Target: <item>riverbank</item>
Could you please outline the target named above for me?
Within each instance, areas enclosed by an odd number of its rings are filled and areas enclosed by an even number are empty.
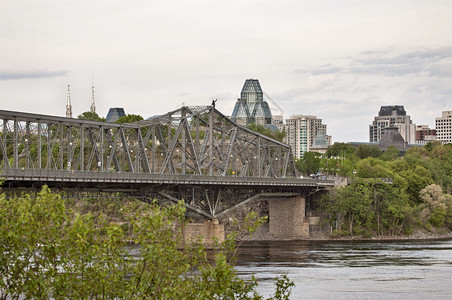
[[[418,230],[417,232],[410,235],[402,236],[375,236],[371,237],[353,236],[348,236],[332,237],[326,234],[322,235],[315,235],[308,238],[301,240],[314,241],[338,241],[342,240],[359,241],[376,241],[380,240],[385,241],[394,241],[417,240],[431,240],[452,239],[452,233],[451,231],[444,233],[434,233]]]
[[[294,241],[348,241],[379,241],[377,240],[387,241],[422,240],[452,239],[452,231],[444,227],[439,228],[434,228],[432,232],[425,229],[419,228],[409,235],[402,235],[396,236],[392,235],[374,236],[366,237],[358,235],[352,236],[344,236],[346,235],[338,236],[332,236],[332,232],[310,232],[310,237],[305,237],[290,239]],[[243,237],[242,241],[264,242],[287,241],[288,239],[280,239],[276,236],[269,234],[268,227],[268,223],[263,223],[251,237]],[[225,233],[228,234],[230,230],[229,226],[225,226]]]

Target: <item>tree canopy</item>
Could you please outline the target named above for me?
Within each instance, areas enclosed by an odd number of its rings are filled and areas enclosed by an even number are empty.
[[[286,135],[285,131],[275,130],[273,130],[264,126],[255,124],[251,124],[246,127],[248,128],[259,133],[269,137],[273,139],[278,141],[283,142],[284,139]]]
[[[116,119],[116,123],[122,123],[120,124],[126,123],[130,123],[137,122],[143,120],[143,117],[139,115],[132,114],[128,114],[122,117],[117,120]]]
[[[373,146],[358,146],[353,154],[345,145],[332,146],[327,152],[337,154],[341,151],[350,153],[338,159],[334,157],[321,159],[320,166],[329,164],[332,159],[339,174],[349,176],[350,184],[344,187],[336,189],[320,201],[325,209],[331,213],[331,221],[338,222],[343,225],[337,228],[337,232],[345,232],[351,235],[364,233],[370,236],[374,233],[379,235],[383,234],[390,235],[408,233],[412,231],[414,227],[421,226],[428,230],[445,226],[452,230],[452,200],[450,200],[452,189],[452,145],[443,145],[439,143],[431,143],[421,147],[414,147],[408,150],[404,156],[399,156],[399,151],[394,147],[390,147],[383,154]],[[358,209],[364,205],[365,209]]]
[[[106,120],[105,118],[101,117],[95,112],[87,111],[88,112],[84,112],[78,116],[78,119],[86,120],[97,121],[105,122]]]

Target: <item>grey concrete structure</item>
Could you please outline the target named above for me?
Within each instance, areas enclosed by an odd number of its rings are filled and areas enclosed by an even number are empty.
[[[409,147],[407,142],[405,141],[396,127],[387,127],[379,143],[379,148],[384,151],[386,151],[390,145],[395,147],[400,151],[406,151]]]

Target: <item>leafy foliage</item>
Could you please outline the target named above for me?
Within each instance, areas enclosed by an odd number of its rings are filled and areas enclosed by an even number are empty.
[[[130,222],[129,226],[130,230],[124,231],[121,226],[107,221],[102,215],[80,214],[68,208],[61,196],[44,187],[36,198],[30,196],[7,199],[3,193],[0,197],[0,299],[47,299],[51,298],[60,299],[212,299],[263,299],[256,291],[257,281],[253,278],[246,280],[239,278],[235,271],[232,263],[236,252],[235,235],[230,235],[215,256],[214,261],[209,263],[205,249],[199,244],[195,243],[185,250],[180,250],[182,229],[174,224],[183,224],[185,211],[183,203],[167,207],[160,207],[154,204],[139,208],[134,205],[127,206],[123,211],[124,215]],[[277,280],[274,299],[288,299],[293,283],[284,276]],[[245,223],[241,225],[240,233],[249,233],[256,229],[264,220],[251,214]],[[135,246],[131,248],[130,241]]]
[[[273,139],[278,141],[283,142],[284,138],[286,135],[285,131],[273,130],[264,126],[255,124],[251,124],[246,127],[248,128],[259,133],[269,137]]]
[[[304,174],[307,175],[318,172],[320,167],[321,158],[319,153],[311,152],[305,152],[300,160],[295,160],[295,165],[298,170]]]
[[[438,227],[443,226],[445,222],[448,209],[448,205],[450,205],[452,201],[452,195],[443,194],[441,188],[437,185],[433,184],[426,187],[420,191],[420,197],[423,201],[421,207],[423,208],[422,213],[423,218],[424,216],[424,221],[429,221],[433,226]]]
[[[96,113],[94,112],[88,111],[83,113],[78,116],[78,119],[86,120],[97,121],[105,122],[106,120],[105,118],[101,117]]]
[[[372,157],[376,158],[381,156],[382,155],[382,151],[380,150],[378,146],[374,145],[360,145],[356,150],[356,152],[355,152],[358,157],[362,159],[370,157]]]
[[[128,114],[122,117],[117,120],[116,119],[116,123],[120,123],[121,124],[126,123],[130,123],[137,122],[143,120],[143,117],[139,115],[132,114]]]
[[[355,153],[355,147],[347,143],[334,143],[333,145],[329,146],[326,152],[326,156],[328,157],[339,156],[347,156]]]
[[[367,232],[373,235],[395,235],[405,233],[410,233],[417,224],[421,224],[426,228],[447,226],[452,230],[452,200],[451,196],[452,184],[452,145],[442,145],[438,143],[431,143],[423,147],[414,147],[408,150],[405,156],[400,157],[397,149],[389,147],[387,151],[381,155],[370,146],[356,148],[355,155],[342,144],[328,149],[327,153],[340,153],[337,151],[349,151],[345,158],[340,160],[337,167],[341,170],[348,170],[341,174],[350,176],[351,184],[341,188],[336,188],[327,196],[322,199],[321,203],[331,216],[331,221],[338,221],[339,226],[336,230],[352,235]],[[349,175],[351,167],[353,171],[353,177]]]

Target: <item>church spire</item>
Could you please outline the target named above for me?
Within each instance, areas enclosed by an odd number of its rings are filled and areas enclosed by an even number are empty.
[[[90,110],[91,112],[95,113],[95,101],[94,90],[94,86],[92,83],[92,96]]]
[[[70,85],[68,85],[67,103],[66,106],[66,117],[68,118],[72,118],[72,108],[70,96]]]

